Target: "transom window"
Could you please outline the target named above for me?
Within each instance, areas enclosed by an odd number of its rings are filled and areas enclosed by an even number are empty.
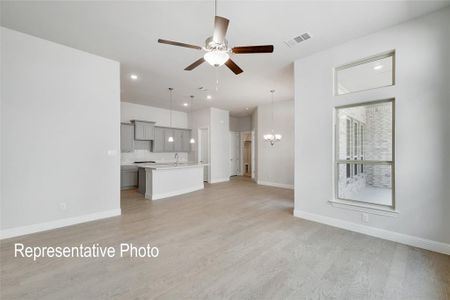
[[[336,198],[347,201],[360,202],[394,208],[394,153],[393,149],[394,131],[394,100],[384,100],[339,107],[336,108],[336,143],[335,147],[336,159],[335,171],[336,175]]]

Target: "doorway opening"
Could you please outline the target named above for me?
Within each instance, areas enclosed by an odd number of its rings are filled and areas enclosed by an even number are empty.
[[[241,175],[241,167],[240,160],[241,155],[240,142],[240,133],[238,132],[230,132],[230,176],[234,176]]]
[[[252,132],[242,132],[241,135],[241,146],[242,168],[241,166],[242,173],[241,171],[242,176],[248,177],[252,177],[253,171],[253,164],[252,160],[253,154],[253,147],[254,147],[252,139]]]
[[[208,164],[204,166],[204,182],[209,182],[209,155],[209,128],[199,128],[198,131],[198,140],[199,138],[198,145],[199,149],[198,150],[198,159],[199,163]]]

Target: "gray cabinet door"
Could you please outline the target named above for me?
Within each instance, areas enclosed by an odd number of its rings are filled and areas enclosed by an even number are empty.
[[[130,152],[134,151],[134,126],[131,124],[126,124],[122,123],[121,126],[120,136],[121,148],[121,152]]]
[[[151,122],[134,121],[135,127],[135,139],[138,140],[153,140],[154,138],[154,124],[155,123]]]
[[[181,152],[183,151],[184,135],[184,130],[178,129],[174,129],[174,151],[177,152]]]
[[[191,148],[190,144],[191,132],[190,130],[184,130],[183,134],[183,138],[182,151],[185,152],[189,152],[191,151],[190,147]]]
[[[168,138],[171,136],[174,137],[174,129],[170,128],[165,128],[164,131],[164,151],[167,152],[174,152],[174,142],[168,142]]]
[[[153,148],[152,151],[155,152],[164,152],[165,138],[165,128],[157,127],[155,127],[154,132]]]
[[[136,187],[138,184],[138,171],[136,170],[122,170],[121,173],[121,189],[124,189]]]

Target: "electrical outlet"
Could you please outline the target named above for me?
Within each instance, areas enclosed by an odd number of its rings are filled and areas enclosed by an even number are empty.
[[[362,213],[362,222],[367,223],[369,222],[369,214],[367,213]]]
[[[61,210],[64,211],[67,209],[67,204],[65,202],[61,202],[59,205]]]

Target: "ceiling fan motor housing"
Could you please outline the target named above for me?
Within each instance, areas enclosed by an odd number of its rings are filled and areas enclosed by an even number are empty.
[[[220,51],[228,51],[228,43],[226,39],[224,39],[222,43],[219,43],[215,42],[212,36],[209,36],[205,41],[205,50],[208,51],[215,51],[213,50]]]

